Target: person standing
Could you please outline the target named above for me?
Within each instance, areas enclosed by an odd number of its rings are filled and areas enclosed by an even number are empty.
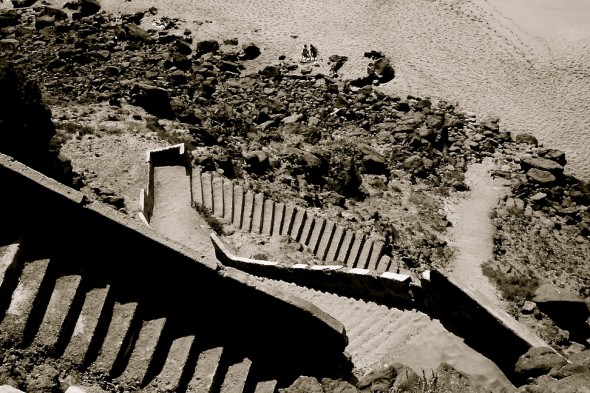
[[[312,44],[310,44],[310,52],[311,60],[314,61],[316,60],[318,55],[318,51],[316,47]]]
[[[302,57],[301,61],[303,62],[307,62],[309,59],[309,52],[307,47],[307,43],[306,45],[305,43],[302,52]]]

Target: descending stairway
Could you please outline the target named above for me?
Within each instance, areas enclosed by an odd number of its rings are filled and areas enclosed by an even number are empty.
[[[342,264],[348,267],[375,270],[379,272],[396,271],[398,265],[391,263],[391,257],[383,254],[384,242],[362,232],[349,230],[329,220],[316,216],[307,210],[299,207],[276,202],[250,190],[246,191],[240,186],[214,172],[203,172],[195,169],[192,174],[192,191],[193,201],[210,209],[217,217],[225,219],[233,223],[235,227],[244,231],[272,236],[289,236],[294,240],[304,245],[320,260],[328,264],[333,263]]]
[[[464,343],[463,339],[452,334],[438,321],[419,311],[413,310],[402,310],[359,299],[355,299],[310,289],[286,282],[261,278],[264,282],[276,288],[311,302],[343,323],[349,338],[349,343],[346,349],[358,371],[359,375],[363,375],[374,364],[384,359],[403,363],[416,371],[425,370],[429,373],[444,361],[469,374],[485,386],[498,388],[512,385],[494,363],[480,354]]]
[[[74,275],[64,262],[64,255],[46,258],[37,258],[38,252],[27,252],[27,242],[37,243],[27,237],[24,242],[17,238],[0,247],[0,344],[3,348],[15,346],[41,350],[65,361],[75,368],[101,374],[125,384],[147,392],[275,392],[277,380],[264,378],[262,373],[258,372],[256,363],[243,354],[209,338],[205,330],[193,329],[165,315],[154,315],[150,307],[140,300],[132,300],[114,285],[102,282],[81,271]],[[192,309],[197,308],[199,301],[193,300]]]

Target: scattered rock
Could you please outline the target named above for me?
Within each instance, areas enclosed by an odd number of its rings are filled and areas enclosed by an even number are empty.
[[[281,393],[325,393],[321,383],[317,379],[313,377],[301,376],[289,387],[285,389],[280,389]]]
[[[174,113],[171,107],[170,98],[167,91],[165,89],[152,85],[141,83],[143,84],[137,84],[131,89],[130,94],[131,95],[133,104],[141,107],[151,114],[160,118],[173,119],[174,117]]]
[[[514,141],[517,143],[523,143],[538,146],[538,139],[533,136],[527,133],[522,133],[515,136]]]

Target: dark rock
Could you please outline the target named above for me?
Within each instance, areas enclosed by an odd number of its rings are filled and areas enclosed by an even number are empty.
[[[247,166],[247,171],[255,173],[263,173],[270,168],[269,161],[269,157],[267,153],[263,151],[253,151],[249,152],[242,153]]]
[[[324,393],[357,393],[357,389],[349,383],[341,380],[336,380],[328,378],[324,378],[321,382],[323,389]]]
[[[362,164],[363,172],[368,174],[383,175],[389,176],[389,171],[386,158],[378,153],[375,153],[364,156],[362,160]]]
[[[237,38],[232,38],[234,39],[227,39],[223,41],[223,44],[226,45],[234,46],[238,45],[238,41],[239,42]]]
[[[189,43],[184,40],[178,38],[175,42],[174,47],[176,51],[177,52],[183,55],[187,56],[191,54],[192,53],[192,49]]]
[[[411,109],[409,104],[408,101],[402,100],[403,101],[399,101],[396,105],[396,110],[403,112],[409,112],[410,110]]]
[[[586,322],[590,316],[590,310],[585,301],[576,294],[565,289],[556,286],[552,284],[543,284],[536,290],[533,300],[541,311],[547,315],[561,328],[568,331],[571,339],[581,342],[585,342],[590,336],[590,325]]]
[[[124,26],[125,34],[126,39],[131,41],[142,42],[149,42],[153,40],[152,36],[145,30],[133,23],[129,23]]]
[[[255,44],[251,42],[249,43],[242,44],[242,53],[240,57],[243,60],[252,60],[260,56],[261,52],[260,48]]]
[[[165,89],[151,85],[145,84],[137,84],[131,89],[130,94],[131,95],[133,104],[141,107],[151,114],[158,117],[170,119],[174,119],[174,113],[171,106],[171,102],[168,93]]]
[[[550,185],[556,183],[556,177],[552,173],[542,170],[536,168],[532,168],[525,173],[529,179],[538,184],[545,185]]]
[[[421,99],[423,100],[419,100],[414,106],[416,108],[421,110],[426,108],[430,109],[432,105],[431,101],[427,99]]]
[[[325,393],[323,388],[316,378],[304,376],[301,376],[289,387],[281,390],[282,393]]]
[[[532,348],[519,358],[515,366],[515,372],[523,382],[530,378],[535,378],[548,373],[554,368],[558,369],[567,364],[566,358],[556,353],[553,349],[546,347],[540,347],[536,348]]]
[[[44,28],[53,26],[56,20],[52,17],[47,15],[45,15],[35,19],[35,29],[40,30]]]
[[[11,10],[2,10],[4,11],[0,11],[0,28],[2,28],[14,26],[18,25],[20,22],[21,15],[17,12],[19,11]]]
[[[436,370],[435,374],[437,377],[434,391],[441,392],[480,393],[491,393],[493,392],[481,386],[475,379],[464,373],[457,370],[450,365],[444,362],[442,362]]]
[[[342,171],[338,173],[338,177],[341,189],[342,195],[349,197],[353,197],[358,195],[360,187],[362,183],[362,179],[354,160],[355,159],[349,158],[343,161],[342,167]]]
[[[531,168],[535,168],[552,173],[553,175],[558,176],[562,174],[564,170],[564,167],[558,163],[552,160],[544,158],[536,157],[523,157],[520,162],[521,167],[525,172]]]
[[[259,71],[259,74],[268,78],[275,78],[281,76],[281,68],[278,66],[274,65],[270,65],[268,66],[267,66],[263,69]]]
[[[403,168],[408,171],[415,173],[420,171],[422,170],[424,166],[422,158],[418,155],[414,155],[405,159],[403,163]]]
[[[38,1],[36,0],[11,0],[12,2],[12,4],[15,9],[29,7],[33,5]]]
[[[78,0],[79,4],[79,9],[82,16],[89,16],[97,13],[101,8],[101,6],[98,0]]]
[[[240,74],[240,64],[234,62],[226,61],[221,61],[219,64],[219,69],[224,72],[228,72],[236,74]]]
[[[555,149],[546,149],[538,153],[542,157],[556,162],[563,166],[565,166],[567,163],[565,152]]]
[[[201,56],[208,53],[216,52],[219,48],[220,47],[219,43],[215,40],[205,40],[197,43],[196,48],[196,54],[197,56]]]
[[[517,143],[523,143],[538,146],[538,139],[533,136],[527,133],[522,133],[515,136],[514,141]]]

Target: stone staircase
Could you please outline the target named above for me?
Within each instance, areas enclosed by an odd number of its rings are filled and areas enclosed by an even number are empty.
[[[109,283],[88,271],[75,271],[66,260],[70,257],[63,254],[41,258],[38,241],[28,237],[1,243],[0,250],[0,344],[3,348],[18,347],[49,354],[74,368],[103,376],[147,392],[275,392],[278,380],[264,377],[264,366],[260,367],[244,353],[223,345],[222,338],[213,336],[207,329],[200,329],[197,323],[188,324],[175,317],[153,312],[154,306],[141,298],[135,299],[116,282]],[[199,307],[199,299],[191,299],[191,310]]]
[[[383,253],[384,241],[364,233],[344,228],[336,223],[315,215],[306,209],[274,201],[250,190],[246,191],[240,186],[214,172],[205,172],[195,169],[192,174],[192,200],[210,209],[214,215],[230,222],[238,229],[249,232],[271,236],[289,236],[295,241],[305,246],[320,260],[328,264],[341,264],[351,268],[370,269],[378,272],[397,271],[397,265],[391,262],[391,258]]]

